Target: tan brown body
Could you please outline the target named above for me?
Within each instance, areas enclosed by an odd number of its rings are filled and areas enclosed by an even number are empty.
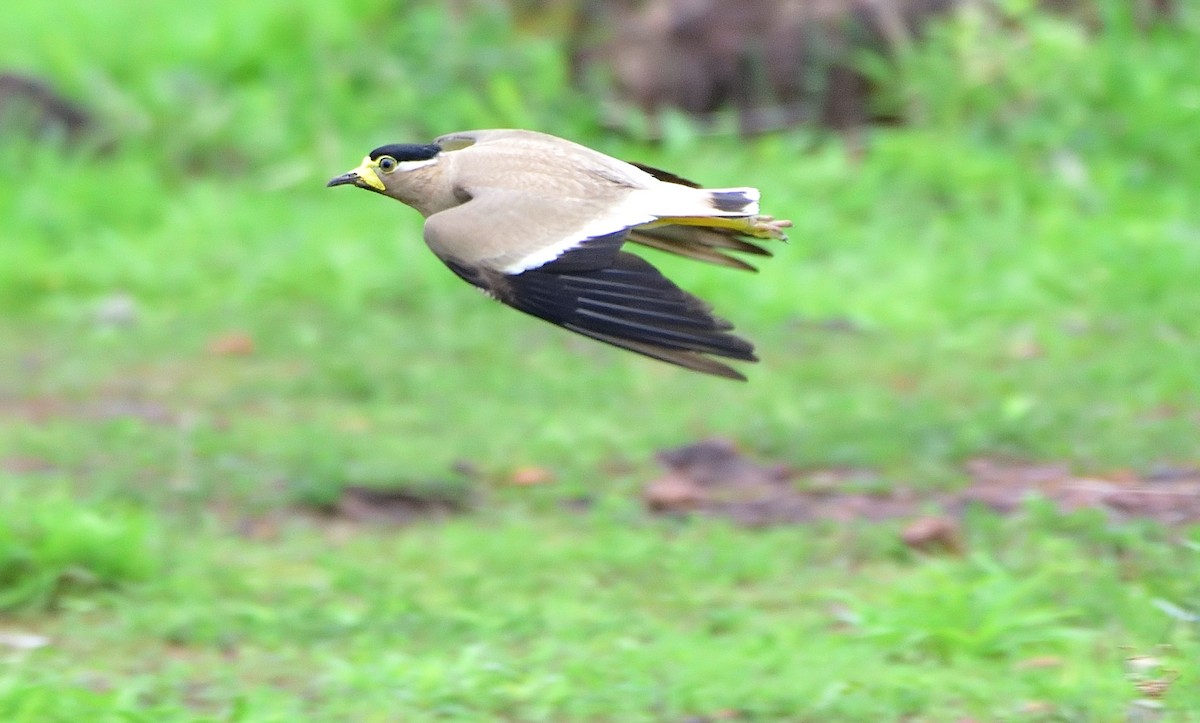
[[[487,130],[448,134],[428,145],[398,144],[375,149],[356,170],[333,179],[329,185],[353,184],[401,200],[426,217],[424,238],[433,252],[460,276],[509,305],[593,338],[698,371],[741,379],[740,374],[710,356],[754,361],[752,346],[729,332],[732,326],[712,315],[706,304],[676,287],[645,261],[620,249],[627,240],[704,261],[745,269],[753,268],[727,252],[770,255],[748,239],[785,238],[782,229],[791,223],[758,214],[758,191],[748,188],[708,190],[663,171],[627,163],[564,139],[523,130]]]

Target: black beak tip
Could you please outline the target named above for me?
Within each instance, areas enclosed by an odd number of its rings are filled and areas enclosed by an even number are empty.
[[[326,187],[333,187],[341,185],[356,185],[359,176],[352,172],[350,173],[346,173],[333,178],[326,185]]]

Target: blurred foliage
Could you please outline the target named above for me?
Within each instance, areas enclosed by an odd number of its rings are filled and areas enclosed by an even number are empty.
[[[223,0],[182,7],[116,1],[82,8],[67,0],[52,0],[44,6],[13,8],[0,33],[0,66],[54,79],[71,95],[96,108],[123,144],[160,159],[167,178],[183,172],[240,171],[265,167],[284,173],[314,149],[328,149],[333,137],[422,138],[486,122],[490,126],[547,127],[574,115],[587,123],[578,100],[565,91],[565,70],[553,39],[515,35],[511,17],[502,3],[480,3],[468,14],[451,13],[442,2],[369,0],[351,5],[268,3],[251,5]],[[70,33],[59,28],[60,17],[72,17]],[[28,43],[30,37],[47,37],[46,43]]]
[[[927,42],[916,44],[902,57],[893,76],[882,75],[884,88],[901,95],[907,123],[937,132],[962,134],[989,145],[1019,151],[1075,153],[1090,156],[1110,155],[1130,161],[1129,182],[1174,170],[1193,170],[1190,160],[1200,155],[1200,136],[1193,131],[1200,112],[1200,83],[1189,48],[1200,32],[1197,13],[1192,9],[1176,24],[1162,23],[1143,28],[1132,2],[1125,0],[1095,0],[1095,9],[1103,19],[1103,31],[1089,30],[1079,18],[1040,12],[1032,2],[1006,2],[997,6],[967,5],[953,20],[938,25]]]
[[[43,610],[58,606],[65,599],[148,579],[160,571],[154,541],[161,533],[154,518],[143,511],[117,504],[85,505],[62,494],[31,497],[18,485],[0,475],[0,501],[4,509],[0,517],[0,612],[15,610]]]
[[[595,134],[600,110],[568,86],[564,45],[570,28],[537,24],[537,33],[521,30],[504,2],[475,2],[451,12],[444,3],[421,0],[365,0],[352,6],[264,3],[251,6],[223,0],[182,8],[115,1],[81,10],[68,0],[50,0],[37,7],[16,7],[0,32],[0,67],[51,79],[71,96],[98,110],[112,135],[162,161],[164,176],[207,170],[270,172],[287,178],[316,150],[324,159],[339,151],[338,138],[428,138],[451,129],[475,127],[536,127],[573,137]],[[907,123],[936,132],[962,128],[979,140],[1003,146],[1057,150],[1130,152],[1154,166],[1130,171],[1147,174],[1195,153],[1200,142],[1191,131],[1200,103],[1192,55],[1178,39],[1197,36],[1197,11],[1185,6],[1177,23],[1142,26],[1135,4],[1124,0],[1095,0],[1090,12],[1064,16],[1041,12],[1033,2],[970,3],[934,28],[929,39],[911,47],[896,66],[868,55],[858,60],[880,86],[882,106],[900,106]],[[571,17],[557,6],[546,17],[566,26]],[[1103,32],[1090,31],[1082,17],[1101,17]],[[677,127],[673,134],[686,145],[701,141]],[[71,32],[58,29],[58,17],[72,15]]]

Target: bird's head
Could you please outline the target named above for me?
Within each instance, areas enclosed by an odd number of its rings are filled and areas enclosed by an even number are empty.
[[[411,204],[413,200],[411,191],[428,183],[428,176],[435,171],[442,148],[435,144],[390,144],[375,149],[368,154],[357,168],[331,179],[326,186],[352,185],[386,195]]]

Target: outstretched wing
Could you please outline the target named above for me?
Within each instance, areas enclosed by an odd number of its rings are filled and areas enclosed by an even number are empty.
[[[456,208],[433,215],[427,220],[425,233],[428,244],[456,274],[509,306],[599,341],[700,372],[742,380],[745,376],[711,357],[756,361],[751,344],[731,333],[732,325],[713,315],[709,305],[678,287],[647,261],[621,250],[631,228],[643,220],[606,209],[602,215],[588,216],[571,207],[549,219],[538,217],[546,208],[529,209],[518,195],[483,194]]]

